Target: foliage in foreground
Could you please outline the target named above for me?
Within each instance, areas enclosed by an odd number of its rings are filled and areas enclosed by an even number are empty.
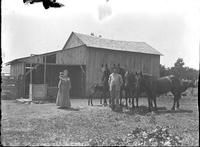
[[[110,140],[106,140],[103,142],[102,143],[97,140],[91,140],[89,141],[89,145],[93,146],[96,145],[111,145],[111,146],[115,145],[138,146],[160,146],[177,146],[181,145],[182,138],[178,136],[175,136],[169,133],[168,128],[169,127],[164,127],[156,126],[156,128],[150,132],[146,132],[148,131],[146,129],[138,128],[138,127],[135,129],[133,131],[123,138],[117,137],[119,138],[114,138]]]

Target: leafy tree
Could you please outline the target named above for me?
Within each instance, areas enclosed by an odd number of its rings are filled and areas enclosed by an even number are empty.
[[[178,68],[183,68],[184,64],[185,64],[183,60],[183,58],[178,58],[174,65],[174,67],[178,67],[176,68],[180,67]]]
[[[181,79],[183,78],[184,68],[185,67],[183,67],[185,63],[184,62],[182,58],[178,58],[174,65],[175,66],[171,68],[171,70],[172,74],[176,76]]]
[[[160,65],[160,74],[161,78],[163,76],[171,75],[171,74],[176,76],[180,78],[181,79],[186,79],[194,81],[194,80],[198,79],[199,75],[199,70],[196,70],[192,68],[188,67],[184,67],[185,64],[182,58],[178,58],[174,64],[174,66],[170,68],[166,68],[164,65]]]
[[[165,66],[160,64],[160,76],[163,77],[161,76],[166,76],[172,74],[170,72],[170,68],[166,68]]]

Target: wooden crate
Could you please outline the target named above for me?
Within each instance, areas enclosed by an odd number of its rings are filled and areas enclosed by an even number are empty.
[[[58,89],[58,87],[48,87],[47,91],[47,95],[48,99],[56,100]]]

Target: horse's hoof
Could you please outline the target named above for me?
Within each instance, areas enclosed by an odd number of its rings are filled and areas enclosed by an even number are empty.
[[[154,107],[154,111],[157,111],[159,109],[155,108]]]
[[[171,108],[172,111],[175,111],[175,108]]]

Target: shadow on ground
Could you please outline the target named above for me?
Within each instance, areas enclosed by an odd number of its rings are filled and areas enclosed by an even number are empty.
[[[158,115],[162,114],[173,113],[193,113],[193,111],[191,110],[180,109],[178,110],[172,110],[158,111],[157,113]]]
[[[144,115],[142,116],[150,114],[150,112],[147,106],[142,106],[144,105],[140,106],[139,107],[134,109],[133,111],[132,108],[128,108],[128,109],[124,107],[123,106],[123,111],[117,111],[115,112],[122,113],[123,113],[131,115],[139,114],[140,115]],[[167,108],[165,107],[157,107],[157,110],[154,109],[153,111],[155,114],[156,115],[166,114],[171,113],[193,113],[193,111],[191,110],[180,109],[178,110],[167,110]]]
[[[60,109],[68,111],[79,111],[81,109],[77,108],[73,108],[73,107],[68,108],[62,107],[57,108]]]

